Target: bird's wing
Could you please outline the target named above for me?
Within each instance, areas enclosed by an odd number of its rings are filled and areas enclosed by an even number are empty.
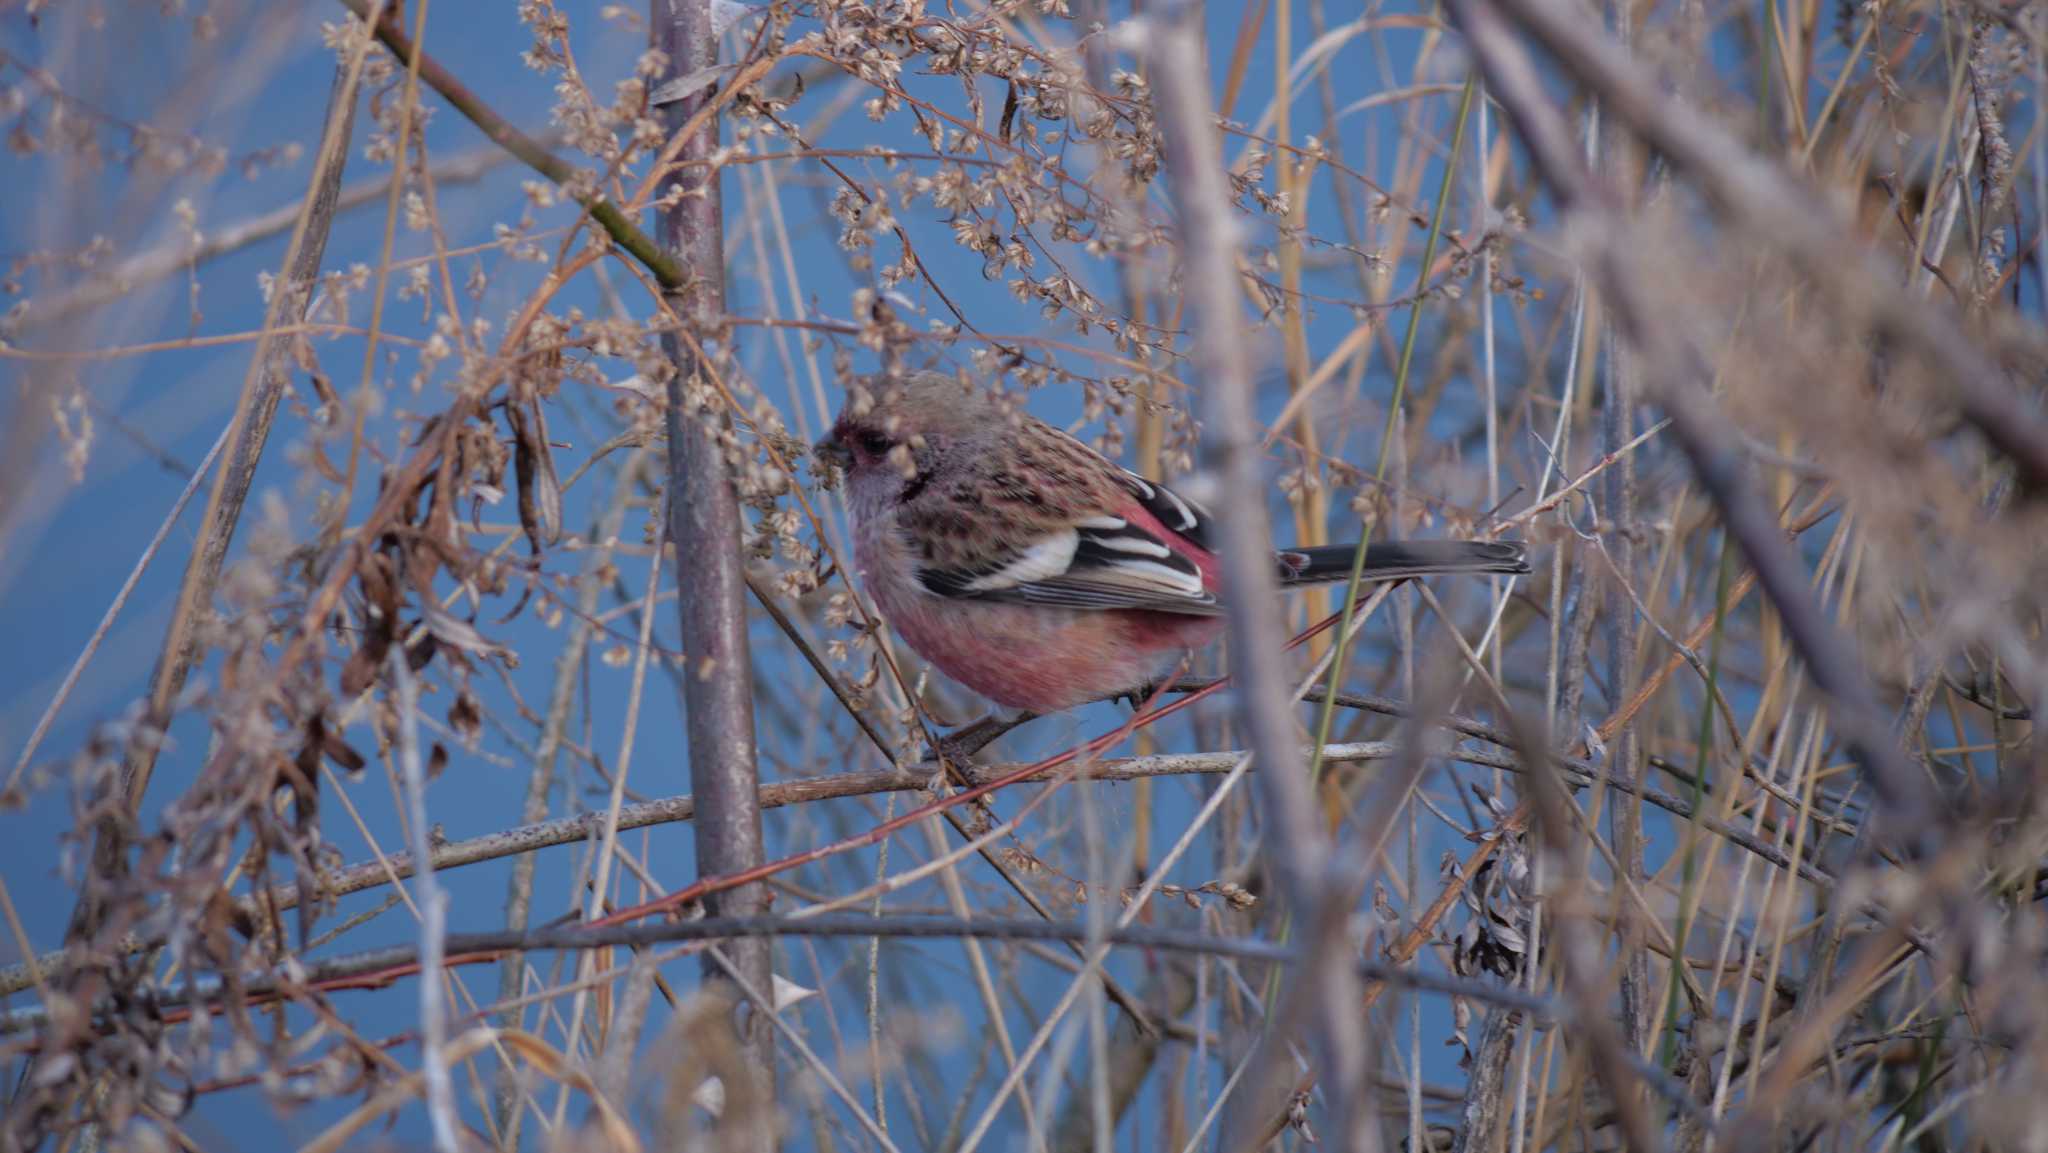
[[[1210,535],[1211,514],[1200,504],[1175,492],[1164,484],[1148,480],[1126,469],[1118,469],[1117,481],[1162,525],[1198,548],[1213,551]]]
[[[1193,615],[1214,615],[1220,607],[1196,563],[1142,522],[1121,516],[1100,515],[1048,530],[974,566],[921,568],[918,575],[925,590],[943,596],[992,600],[1085,610],[1143,609]]]
[[[1207,515],[1196,503],[1122,469],[1066,433],[1035,421],[1026,421],[1004,451],[956,462],[949,481],[901,505],[898,522],[917,546],[920,584],[933,594],[1087,610],[1140,609],[1211,616],[1221,610],[1199,564],[1208,554]]]

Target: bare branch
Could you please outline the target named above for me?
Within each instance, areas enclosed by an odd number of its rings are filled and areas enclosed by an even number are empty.
[[[667,383],[668,513],[679,599],[691,782],[698,801],[695,844],[700,875],[730,875],[758,866],[766,859],[761,826],[745,584],[740,547],[743,518],[722,442],[730,419],[723,408],[704,405],[705,378],[718,370],[703,360],[704,343],[718,336],[714,326],[724,311],[725,257],[722,204],[717,172],[704,164],[720,143],[719,119],[703,89],[665,106],[669,131],[690,133],[679,142],[678,167],[667,181],[674,200],[660,212],[663,247],[687,279],[667,281],[669,306],[692,331],[663,336],[674,370]],[[718,45],[709,0],[650,0],[649,19],[668,61],[667,80],[692,76],[718,64]],[[760,1012],[747,1013],[740,1030],[763,1100],[775,1099],[774,1030]],[[737,942],[731,959],[744,984],[758,990],[771,988],[771,954],[765,940]],[[767,911],[768,887],[751,883],[714,896],[707,904],[715,915],[747,916]],[[765,1128],[741,1139],[751,1148],[773,1149],[773,1137]],[[707,957],[705,980],[719,980],[724,971]]]
[[[426,804],[426,776],[420,753],[418,731],[418,691],[404,646],[394,648],[388,661],[398,715],[398,755],[414,860],[424,862],[414,877],[414,899],[420,910],[419,954],[422,977],[419,983],[419,1010],[422,1068],[436,1149],[441,1153],[456,1153],[460,1149],[452,1083],[444,1050],[446,1029],[440,973],[443,966],[447,897],[437,884],[431,861],[433,836]]]
[[[878,937],[897,939],[964,938],[1017,941],[1087,941],[1283,964],[1297,963],[1299,954],[1286,946],[1252,938],[1218,936],[1194,931],[1143,926],[1096,928],[1077,923],[1022,919],[831,915],[805,918],[775,917],[713,918],[628,925],[543,927],[522,932],[452,933],[446,939],[447,965],[482,963],[508,951],[577,950],[796,936],[859,939]],[[417,945],[395,945],[328,960],[298,963],[286,981],[254,973],[242,985],[249,992],[262,994],[287,989],[388,982],[420,971]],[[1510,1007],[1543,1022],[1559,1020],[1557,1003],[1490,983],[1362,960],[1356,966],[1358,974],[1404,988],[1437,992]],[[185,1007],[196,989],[201,998],[219,995],[218,981],[179,984],[151,995],[153,1008],[168,1011]],[[41,1008],[0,1015],[0,1033],[16,1033],[39,1027],[48,1017]]]

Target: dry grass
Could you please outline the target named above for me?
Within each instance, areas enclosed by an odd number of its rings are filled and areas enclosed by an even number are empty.
[[[2031,5],[1574,5],[1568,0],[1456,0],[1421,10],[1262,0],[1186,23],[1179,5],[789,3],[749,11],[708,70],[650,51],[647,13],[523,1],[527,71],[473,69],[453,7],[343,0],[319,43],[282,11],[1,11],[0,106],[11,119],[9,234],[48,238],[6,265],[0,551],[28,555],[139,447],[186,489],[153,541],[83,652],[21,654],[57,687],[9,703],[27,738],[1,765],[10,837],[39,845],[64,813],[63,914],[23,856],[0,879],[0,1053],[10,1073],[0,1148],[204,1148],[270,1100],[309,1150],[368,1147],[384,1129],[436,1149],[871,1148],[1597,1150],[2048,1149],[2042,839],[2031,712],[2042,697],[2048,423],[2038,413],[2048,232],[2047,25]],[[1246,540],[1463,535],[1530,540],[1532,576],[1305,596],[1147,712],[1041,719],[989,750],[937,739],[977,707],[903,648],[850,587],[842,505],[811,473],[807,448],[855,376],[932,364],[1011,390],[1136,469],[1209,493]],[[239,375],[217,442],[127,388],[226,355]],[[283,144],[255,93],[316,93],[333,79],[324,128]],[[168,633],[130,668],[117,662],[136,587],[167,598]],[[106,75],[105,54],[156,40],[162,75]],[[69,700],[95,659],[134,707]],[[276,191],[271,211],[227,213],[229,176]],[[213,270],[255,252],[266,264],[260,300]],[[693,793],[682,793],[676,713],[689,715]],[[753,662],[707,662],[728,627]],[[215,443],[196,467],[161,441]]]

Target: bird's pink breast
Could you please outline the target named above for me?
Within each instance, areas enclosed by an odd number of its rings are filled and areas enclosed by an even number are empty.
[[[892,628],[911,648],[953,679],[1006,707],[1052,712],[1142,688],[1172,672],[1183,654],[1211,643],[1223,628],[1221,618],[1135,610],[1085,611],[940,596],[915,586],[907,552],[885,532],[862,531],[855,545],[862,580]]]

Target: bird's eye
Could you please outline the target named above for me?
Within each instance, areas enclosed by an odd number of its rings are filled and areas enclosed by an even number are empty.
[[[886,455],[893,447],[893,443],[887,435],[875,430],[864,430],[858,434],[857,438],[860,449],[867,455],[878,457]]]

